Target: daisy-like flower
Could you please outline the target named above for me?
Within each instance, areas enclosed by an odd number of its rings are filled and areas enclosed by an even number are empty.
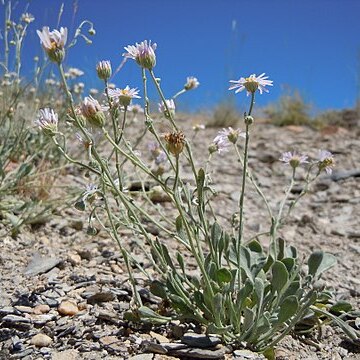
[[[103,109],[99,102],[95,99],[93,97],[89,96],[90,97],[85,97],[83,103],[82,103],[80,108],[81,110],[81,114],[88,120],[90,124],[97,127],[101,127],[104,125],[105,121],[105,115],[103,111]]]
[[[169,119],[175,115],[175,107],[176,109],[175,103],[173,99],[166,99],[166,104],[165,106],[164,102],[158,104],[158,108],[159,112],[163,113],[166,118]]]
[[[236,93],[240,92],[246,89],[248,95],[252,93],[255,93],[258,89],[261,95],[263,91],[268,92],[270,91],[266,88],[266,86],[273,86],[273,81],[269,80],[268,81],[268,76],[265,76],[265,73],[260,74],[262,75],[257,76],[253,74],[246,78],[242,77],[238,80],[230,80],[230,81],[233,85],[230,86],[229,89],[230,90],[236,89],[235,92]]]
[[[155,161],[155,164],[158,165],[166,161],[166,155],[157,142],[150,142],[148,145],[148,149]]]
[[[132,89],[128,86],[127,86],[123,89],[118,89],[120,88],[113,89],[109,89],[108,92],[110,97],[113,98],[117,99],[120,105],[125,106],[129,106],[133,98],[140,98],[140,96],[138,96],[139,90],[135,89],[137,88],[132,88]]]
[[[230,144],[229,141],[228,141],[223,138],[216,137],[213,141],[213,143],[209,146],[208,150],[210,154],[217,152],[220,154],[227,152],[228,152]]]
[[[57,84],[55,80],[51,78],[45,80],[45,84],[51,86],[55,86]]]
[[[124,49],[128,52],[123,54],[126,58],[130,58],[136,60],[137,64],[146,69],[152,70],[156,64],[156,58],[155,51],[157,47],[156,43],[151,44],[151,39],[148,43],[146,39],[143,42],[132,45],[126,46]]]
[[[60,27],[60,31],[56,29],[50,32],[48,26],[44,26],[41,31],[37,29],[37,33],[40,39],[41,44],[49,57],[51,61],[59,63],[63,61],[65,54],[65,46],[67,39],[67,28]]]
[[[195,77],[187,77],[187,81],[184,87],[185,90],[189,90],[197,88],[200,84],[197,78]]]
[[[214,141],[214,143],[231,141],[231,143],[236,144],[237,141],[239,136],[244,137],[246,137],[246,134],[239,129],[234,130],[232,127],[228,127],[228,129],[222,129],[215,138]]]
[[[90,95],[93,96],[97,95],[99,92],[99,90],[95,88],[90,88],[89,91]]]
[[[144,109],[138,104],[133,104],[128,107],[128,111],[134,113],[132,114],[136,115],[140,113],[144,113]]]
[[[196,124],[191,128],[196,132],[197,132],[201,130],[204,130],[205,129],[205,125],[203,124]]]
[[[75,135],[78,141],[83,145],[85,149],[89,149],[92,145],[93,144],[92,140],[89,141],[83,138],[81,134],[77,132],[76,134],[75,132]]]
[[[334,157],[332,153],[326,150],[320,150],[318,156],[318,163],[319,169],[320,171],[325,170],[328,175],[332,174],[333,168],[335,166],[335,162]]]
[[[23,13],[21,17],[21,21],[23,21],[27,24],[29,24],[35,20],[34,16],[32,14],[28,13]]]
[[[91,184],[86,185],[86,189],[83,193],[81,198],[75,203],[75,208],[80,211],[84,211],[86,209],[86,205],[85,201],[86,201],[91,204],[98,198],[100,193],[97,186],[93,184],[89,183]]]
[[[97,74],[100,80],[107,80],[111,77],[112,73],[112,70],[110,61],[101,61],[97,64],[96,68]]]
[[[53,109],[49,108],[43,108],[45,109],[40,109],[38,114],[38,118],[34,121],[37,126],[42,130],[44,134],[51,136],[55,136],[58,131],[58,116],[54,111]]]
[[[71,79],[76,79],[76,78],[81,76],[84,75],[84,72],[81,70],[77,68],[69,68],[67,72],[65,73],[65,77]]]
[[[307,162],[308,156],[306,155],[300,154],[294,151],[295,152],[284,152],[279,160],[285,163],[285,164],[290,165],[293,169],[297,168],[300,164],[309,163],[308,160]]]

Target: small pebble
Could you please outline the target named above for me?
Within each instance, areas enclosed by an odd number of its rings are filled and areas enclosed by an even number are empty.
[[[35,306],[32,311],[33,313],[34,314],[39,315],[44,314],[50,311],[50,306],[46,304],[42,304]]]
[[[37,347],[45,347],[49,346],[52,342],[52,339],[48,336],[44,334],[40,333],[34,336],[33,336],[30,342],[31,344],[36,346]]]
[[[77,266],[81,264],[81,256],[78,254],[71,254],[68,256],[68,260],[73,266]]]
[[[59,306],[58,308],[58,312],[62,315],[67,316],[72,316],[78,313],[79,311],[78,306],[74,303],[70,301],[62,301]]]

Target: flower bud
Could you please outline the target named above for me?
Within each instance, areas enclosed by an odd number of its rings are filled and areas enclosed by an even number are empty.
[[[86,206],[85,202],[81,199],[80,200],[76,202],[74,206],[77,210],[81,211],[85,211],[86,207]]]
[[[246,125],[250,125],[253,124],[254,120],[255,119],[251,116],[245,116],[244,121]]]
[[[87,229],[87,235],[89,235],[94,236],[98,234],[98,230],[94,227],[90,225],[89,225]]]
[[[209,154],[212,154],[216,152],[217,150],[218,152],[218,148],[216,144],[212,143],[208,148]]]
[[[104,80],[108,80],[111,76],[112,74],[112,70],[110,61],[101,61],[97,64],[96,68],[99,79]]]
[[[103,127],[105,122],[105,115],[103,111],[101,106],[98,101],[90,96],[89,97],[85,97],[85,98],[81,106],[81,112],[82,114],[90,124],[96,127]]]

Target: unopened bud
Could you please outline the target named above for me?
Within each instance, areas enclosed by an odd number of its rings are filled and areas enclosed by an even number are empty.
[[[250,125],[253,124],[254,120],[255,119],[251,116],[245,116],[244,121],[246,125]]]
[[[112,74],[112,70],[110,61],[101,61],[97,64],[96,68],[99,79],[104,80],[108,80],[111,76]]]

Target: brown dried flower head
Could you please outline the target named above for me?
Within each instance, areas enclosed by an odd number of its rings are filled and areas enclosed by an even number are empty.
[[[175,132],[164,134],[164,138],[167,143],[168,151],[174,155],[177,156],[182,152],[185,144],[185,135],[180,130],[179,132]]]

